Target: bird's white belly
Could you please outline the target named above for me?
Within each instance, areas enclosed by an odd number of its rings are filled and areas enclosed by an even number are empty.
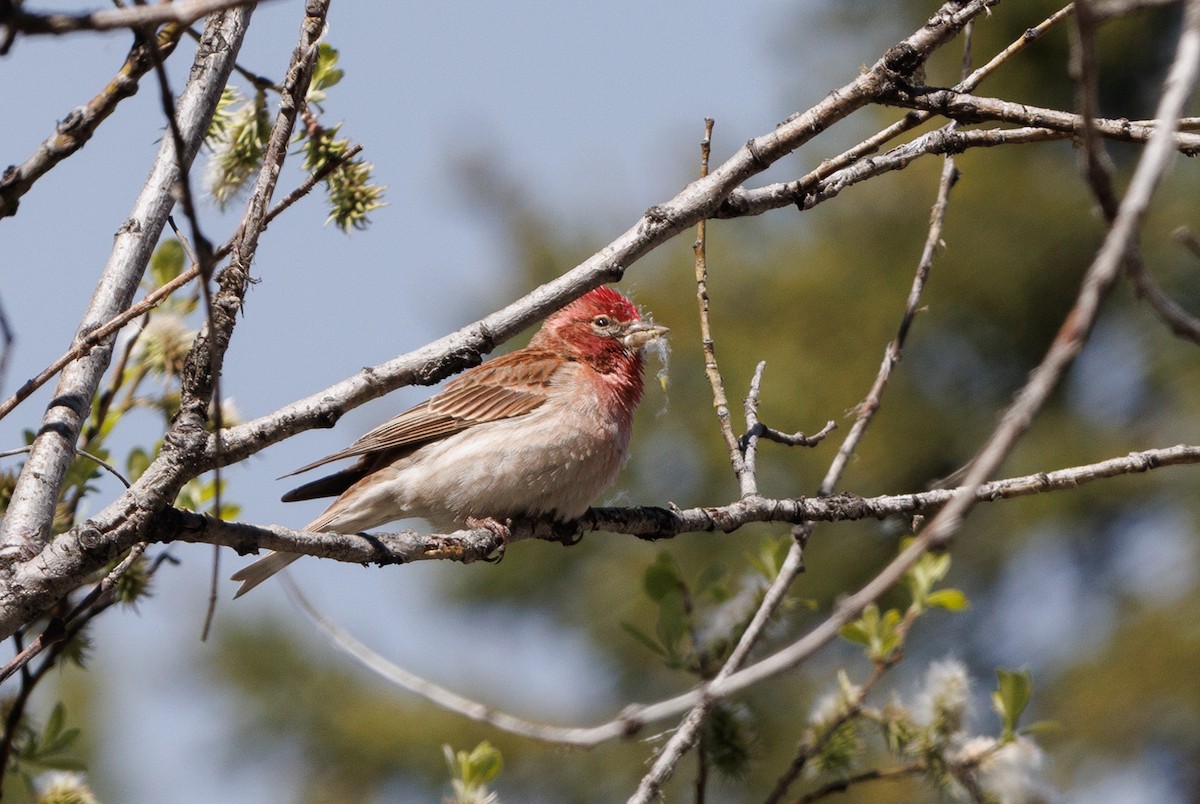
[[[575,399],[572,404],[552,399],[535,411],[522,417],[483,424],[424,447],[396,464],[392,499],[407,515],[426,518],[441,530],[461,525],[467,517],[534,517],[552,514],[562,521],[580,516],[602,491],[615,481],[628,445],[631,428],[596,413],[597,401]]]

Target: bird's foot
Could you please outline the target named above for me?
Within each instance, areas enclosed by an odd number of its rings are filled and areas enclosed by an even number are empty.
[[[575,520],[567,522],[556,522],[552,524],[553,540],[564,546],[569,547],[577,545],[583,540],[584,532],[581,520]]]
[[[477,529],[485,529],[499,538],[499,544],[494,553],[481,559],[490,563],[498,563],[503,559],[511,533],[510,528],[511,520],[507,520],[503,523],[492,517],[469,517],[464,521],[468,528]]]

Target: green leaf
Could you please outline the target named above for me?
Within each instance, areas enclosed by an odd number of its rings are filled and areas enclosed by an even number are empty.
[[[182,245],[177,239],[170,238],[161,242],[153,253],[150,263],[150,274],[156,288],[161,287],[177,277],[183,271],[185,255]]]
[[[478,744],[466,758],[465,768],[467,772],[464,779],[468,784],[477,785],[484,785],[493,780],[502,770],[503,764],[501,752],[485,740]]]
[[[1032,696],[1032,674],[1027,668],[1017,671],[997,668],[998,686],[992,695],[993,705],[1003,722],[1002,741],[1007,742],[1014,740],[1018,723]]]
[[[708,565],[701,573],[693,586],[696,595],[703,594],[712,590],[713,595],[720,601],[722,592],[715,588],[725,576],[726,572],[724,567],[717,565]]]
[[[871,634],[867,632],[861,621],[856,621],[843,626],[839,633],[841,637],[853,643],[861,645],[865,647],[871,645]]]
[[[640,629],[628,622],[622,622],[620,625],[627,633],[655,653],[664,658],[668,658],[668,653],[657,641]]]
[[[126,469],[131,482],[136,481],[150,465],[151,461],[151,457],[145,450],[140,447],[135,447],[129,454],[126,461]]]
[[[924,600],[925,606],[942,608],[952,612],[962,611],[970,607],[970,603],[966,595],[958,589],[946,588],[929,593]]]
[[[686,630],[687,621],[682,594],[677,590],[672,593],[664,595],[659,602],[660,607],[657,628],[657,633],[661,643],[671,656],[678,656],[679,648]]]
[[[644,573],[643,586],[646,593],[652,600],[660,601],[667,595],[673,592],[677,592],[683,587],[683,579],[678,565],[669,553],[662,552],[657,557],[654,563],[649,566]]]
[[[325,98],[324,91],[340,82],[344,77],[344,71],[335,67],[339,57],[339,51],[327,44],[321,43],[318,50],[318,55],[310,85],[308,100],[317,104]]]
[[[43,744],[49,743],[59,736],[65,721],[65,707],[60,700],[53,708],[44,728],[43,735]]]
[[[767,536],[762,542],[757,553],[749,556],[750,565],[761,574],[766,580],[771,581],[777,576],[793,543],[791,538],[781,538],[773,536]]]

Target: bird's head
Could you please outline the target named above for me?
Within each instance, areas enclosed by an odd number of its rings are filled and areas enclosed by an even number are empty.
[[[530,347],[550,349],[569,358],[584,361],[602,373],[636,370],[640,376],[642,348],[667,335],[669,328],[643,321],[637,307],[623,294],[601,285],[551,315],[531,341]]]

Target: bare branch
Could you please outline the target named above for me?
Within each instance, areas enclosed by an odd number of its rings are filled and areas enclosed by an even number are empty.
[[[568,542],[581,533],[599,531],[632,535],[648,541],[672,538],[685,533],[731,532],[756,521],[796,524],[932,515],[964,492],[965,487],[869,497],[846,493],[804,498],[745,498],[723,506],[684,509],[652,507],[589,509],[580,520],[565,526],[544,522],[513,522],[507,542],[512,543],[533,539]],[[352,563],[401,564],[425,560],[449,560],[467,564],[485,559],[501,546],[502,538],[486,528],[463,530],[448,534],[422,534],[412,530],[367,534],[309,533],[276,525],[262,526],[218,520],[195,513],[171,509],[156,522],[152,540],[220,544],[245,555],[261,549],[310,555]],[[1102,479],[1167,467],[1200,463],[1200,445],[1179,445],[1169,448],[1145,450],[1096,463],[988,482],[973,491],[974,502],[994,502],[1073,488]]]
[[[754,476],[747,473],[739,446],[731,425],[729,407],[723,379],[717,363],[711,325],[706,254],[706,219],[702,218],[697,224],[697,237],[693,245],[697,303],[698,303],[702,353],[704,357],[705,374],[710,385],[719,430],[726,445],[734,472],[739,481],[743,496],[756,493]],[[701,143],[701,180],[708,175],[713,120],[706,117],[704,138]]]
[[[199,267],[192,256],[193,265],[169,282],[149,293],[139,302],[88,334],[82,341],[78,341],[71,349],[32,379],[28,381],[11,397],[0,403],[0,420],[4,417],[69,363],[83,356],[132,320],[153,309],[163,300],[199,276]],[[354,145],[339,159],[333,159],[309,176],[295,189],[273,207],[263,220],[262,231],[280,214],[310,192],[313,187],[341,165],[353,158],[362,150],[362,145]],[[233,241],[229,241],[216,250],[213,255],[214,262],[218,262],[228,256],[233,246]]]
[[[741,203],[740,196],[744,194],[752,198],[768,198],[774,195],[772,188],[791,188],[784,193],[795,198],[778,206],[796,203],[817,185],[834,174],[874,153],[884,144],[921,125],[933,116],[932,112],[912,111],[900,120],[833,159],[823,161],[820,166],[796,182],[750,190],[740,189],[731,195],[731,200],[726,205],[731,211]],[[1038,39],[1047,31],[1070,15],[1075,7],[1069,3],[1036,26],[1026,30],[1022,36],[953,88],[959,91],[971,91],[1003,64]],[[742,214],[758,214],[775,206],[769,206],[759,209],[752,203]],[[957,151],[944,151],[941,153],[954,153]],[[718,215],[723,218],[735,215]]]
[[[897,87],[896,91],[882,95],[879,100],[883,103],[932,112],[965,124],[993,121],[1049,129],[1073,135],[1083,135],[1085,122],[1082,115],[932,87]],[[1097,134],[1116,141],[1136,143],[1150,143],[1158,127],[1169,125],[1172,134],[1167,146],[1188,155],[1200,154],[1200,135],[1178,132],[1178,115],[1173,119],[1156,118],[1158,122],[1153,127],[1128,121],[1099,118],[1094,120]]]
[[[110,116],[120,102],[136,93],[140,79],[153,67],[153,47],[156,43],[163,59],[173,51],[179,40],[181,29],[176,25],[168,25],[161,29],[154,40],[140,39],[132,46],[121,69],[102,91],[84,105],[74,109],[57,124],[54,132],[22,164],[8,167],[0,178],[0,219],[14,215],[18,208],[19,201],[40,177],[83,147],[104,120]],[[165,9],[175,4],[164,4]]]
[[[207,15],[239,6],[251,4],[250,0],[173,0],[173,2],[150,5],[138,5],[77,15],[59,14],[32,14],[14,8],[11,14],[0,20],[0,25],[23,34],[51,34],[58,35],[80,31],[101,31],[122,28],[140,28],[170,23],[186,26]]]
[[[391,683],[418,694],[447,709],[508,732],[547,742],[586,747],[637,734],[645,724],[681,714],[701,702],[711,702],[735,693],[791,666],[775,658],[813,643],[811,634],[757,666],[667,700],[648,705],[632,705],[604,724],[588,727],[547,725],[504,713],[427,681],[384,659],[315,609],[288,580],[288,591],[306,615],[342,650]],[[224,544],[245,553],[260,548],[306,553],[347,561],[394,563],[437,559],[469,562],[483,559],[500,544],[496,534],[483,528],[444,535],[422,535],[411,531],[375,535],[309,534],[278,527],[259,527],[225,522],[178,510],[162,521],[157,538],[162,541],[182,540]],[[733,530],[749,521],[792,521],[790,514],[823,519],[861,518],[927,512],[952,499],[958,490],[935,490],[913,494],[863,499],[851,495],[805,500],[741,500],[723,509],[591,509],[580,524],[583,529],[622,532],[654,538],[690,531]],[[1094,464],[988,483],[976,490],[980,503],[1058,490],[1068,490],[1099,479],[1175,465],[1200,463],[1200,446],[1179,446],[1170,449],[1146,451]],[[547,523],[515,523],[509,541],[533,538],[559,539],[563,534]],[[657,524],[653,532],[638,529],[649,520]],[[842,605],[837,610],[850,620]]]
[[[172,192],[181,171],[187,168],[199,148],[249,20],[250,7],[242,7],[212,19],[206,31],[207,45],[198,49],[190,83],[180,99],[178,113],[186,144],[182,166],[176,159],[174,142],[164,141],[147,180],[126,223],[118,231],[114,248],[92,301],[75,337],[80,340],[128,308],[174,200]],[[53,400],[45,416],[32,451],[17,482],[8,511],[0,528],[0,557],[7,563],[36,554],[48,539],[53,510],[83,422],[111,356],[111,338],[63,369]]]
[[[896,337],[886,348],[883,362],[871,389],[858,408],[855,422],[834,458],[819,489],[819,494],[830,495],[841,477],[849,460],[880,404],[893,367],[898,362],[941,236],[949,194],[958,176],[952,157],[946,156],[923,255],[919,263]],[[815,524],[811,520],[793,526],[793,542],[779,571],[771,583],[752,620],[714,680],[719,681],[729,677],[742,666],[797,577],[804,570],[803,553]],[[660,753],[652,769],[643,779],[638,793],[644,798],[661,788],[684,752],[693,745],[708,712],[708,705],[700,705],[691,712]],[[968,23],[964,52],[969,53],[970,27]]]

